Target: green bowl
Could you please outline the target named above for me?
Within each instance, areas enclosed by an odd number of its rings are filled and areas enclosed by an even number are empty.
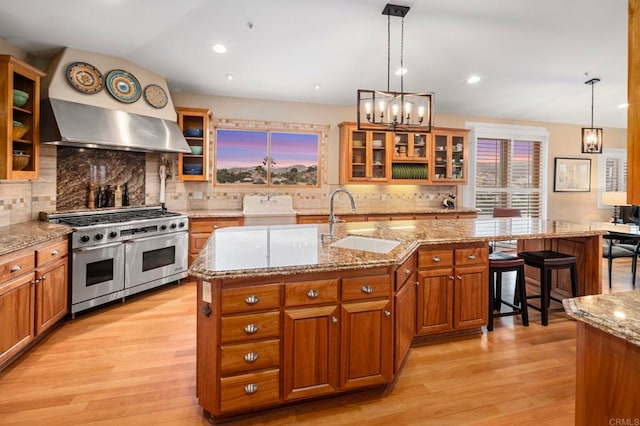
[[[13,92],[13,102],[14,106],[21,107],[26,104],[29,98],[29,94],[25,92],[20,90],[14,89]]]

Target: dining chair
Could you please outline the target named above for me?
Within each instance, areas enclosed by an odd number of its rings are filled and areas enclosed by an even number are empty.
[[[640,248],[640,244],[635,244],[619,243],[621,236],[614,234],[607,234],[602,236],[606,242],[603,246],[603,258],[607,258],[608,268],[608,278],[609,288],[612,289],[612,272],[613,260],[617,258],[631,258],[632,285],[635,289],[635,281],[637,265],[637,260]]]

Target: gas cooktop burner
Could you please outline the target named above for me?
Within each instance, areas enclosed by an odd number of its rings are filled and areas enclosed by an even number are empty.
[[[169,212],[160,210],[139,210],[137,211],[107,212],[103,213],[94,213],[85,215],[62,217],[58,219],[58,223],[65,224],[74,227],[81,227],[105,224],[111,224],[150,219],[166,218],[180,216],[180,213]]]

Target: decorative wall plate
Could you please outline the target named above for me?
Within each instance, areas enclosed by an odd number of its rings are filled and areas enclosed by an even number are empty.
[[[163,108],[167,105],[168,101],[168,97],[166,92],[161,86],[154,84],[150,84],[145,87],[144,92],[144,98],[152,107],[157,108]]]
[[[89,94],[94,94],[100,92],[104,86],[104,80],[101,72],[89,63],[81,62],[73,62],[66,68],[66,77],[71,86],[82,93]]]
[[[124,103],[132,103],[137,101],[140,97],[142,92],[140,84],[133,74],[130,73],[123,70],[112,70],[107,74],[106,81],[107,89],[114,98]]]

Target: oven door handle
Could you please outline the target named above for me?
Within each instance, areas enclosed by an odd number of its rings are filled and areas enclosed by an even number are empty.
[[[124,244],[121,242],[115,242],[117,243],[113,243],[95,246],[82,248],[77,248],[73,249],[73,252],[86,252],[113,247],[115,247]]]
[[[184,233],[185,235],[187,231],[182,231],[184,232],[176,232],[169,234],[159,235],[155,235],[153,236],[134,239],[129,240],[125,241],[125,244],[130,244],[148,241],[154,239],[163,238],[167,239],[168,238],[177,237]]]

